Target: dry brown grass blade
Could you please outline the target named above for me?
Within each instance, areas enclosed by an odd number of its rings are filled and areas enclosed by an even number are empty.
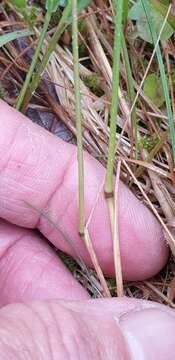
[[[170,302],[173,302],[175,298],[175,277],[173,277],[173,278],[169,284],[167,294],[167,296]]]
[[[85,228],[85,234],[84,239],[86,246],[95,270],[97,274],[101,285],[103,290],[103,296],[106,297],[111,297],[111,295],[106,281],[104,275],[102,271],[99,263],[91,240],[87,228]]]
[[[144,284],[159,296],[165,303],[169,305],[173,308],[175,308],[175,304],[166,296],[156,287],[154,285],[147,281],[144,281]]]
[[[146,169],[150,170],[158,175],[168,179],[172,180],[172,177],[170,173],[153,164],[143,160],[126,159],[125,159],[126,161],[140,166],[142,170],[143,173],[145,168]],[[135,176],[138,177],[138,173],[136,170]],[[139,172],[139,176],[141,175]]]

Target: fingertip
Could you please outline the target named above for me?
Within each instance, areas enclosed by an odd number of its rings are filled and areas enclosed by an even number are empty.
[[[123,279],[128,280],[143,280],[151,277],[160,271],[166,263],[169,255],[169,249],[163,235],[161,227],[157,220],[150,210],[136,198],[132,192],[120,181],[117,199],[118,215],[118,229],[122,266]],[[104,272],[110,276],[114,276],[113,246],[110,228],[109,214],[107,204],[102,190],[89,227],[90,234],[94,242],[95,247]],[[100,186],[100,181],[98,177],[102,180],[104,173],[101,173],[102,167],[89,158],[89,162],[92,166],[87,170],[92,184],[98,183],[95,191],[92,185],[88,188],[89,197],[88,201],[92,209],[94,203],[90,200],[95,198],[95,192],[97,193]]]
[[[120,318],[120,325],[125,338],[130,350],[131,358],[137,360],[146,359],[153,360],[157,357],[159,360],[170,359],[168,360],[174,359],[175,326],[175,317],[172,311],[166,311],[166,308],[160,307],[155,305],[151,307],[151,303],[147,303],[143,309],[130,312]]]
[[[169,255],[169,249],[164,237],[162,229],[158,221],[151,211],[133,195],[133,193],[120,181],[119,206],[119,233],[121,239],[127,239],[127,241],[121,241],[121,253],[126,262],[125,266],[126,272],[124,277],[128,280],[143,280],[152,277],[161,270],[166,263]]]

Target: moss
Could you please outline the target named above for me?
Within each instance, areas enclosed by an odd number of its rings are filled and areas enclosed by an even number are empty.
[[[97,74],[95,73],[93,73],[93,74],[85,78],[84,81],[85,85],[96,95],[98,96],[102,96],[104,93],[101,87],[100,79],[99,78]]]
[[[0,83],[0,99],[4,99],[5,95],[5,90],[1,82]]]
[[[50,23],[51,27],[53,27],[57,26],[60,20],[62,13],[60,7],[58,7],[56,11],[56,12],[53,13],[51,19]]]
[[[80,58],[84,57],[88,55],[86,46],[85,45],[83,42],[80,42],[79,45],[79,56]]]
[[[116,283],[115,279],[111,278],[106,278],[106,281],[112,297],[115,297],[116,295]]]
[[[84,57],[88,55],[88,53],[87,48],[84,42],[79,38],[79,57]],[[86,37],[86,24],[84,20],[85,19],[80,19],[78,22],[78,26],[79,32],[85,39]]]
[[[63,252],[59,250],[57,253],[60,258],[68,269],[69,269],[72,274],[73,272],[74,274],[75,270],[77,270],[78,266],[75,260],[71,257]]]
[[[79,31],[81,34],[82,35],[86,35],[86,24],[84,20],[85,19],[80,19],[78,22],[78,27]]]
[[[143,135],[145,136],[142,136],[141,142],[143,149],[145,149],[149,152],[154,148],[158,141],[158,138],[156,136],[152,136],[152,137],[147,135]]]
[[[33,5],[28,6],[27,3],[27,1],[23,0],[24,1],[16,0],[12,0],[12,3],[16,9],[16,11],[22,15],[24,20],[32,30],[36,22],[38,14],[39,14],[39,9],[37,6]]]
[[[82,57],[87,56],[87,50],[86,46],[83,41],[82,41],[80,37],[78,38],[79,48],[79,57]],[[81,35],[85,38],[86,38],[86,24],[84,20],[85,19],[80,19],[78,22],[78,30]],[[69,34],[70,38],[72,38],[72,25],[69,25],[67,29]]]

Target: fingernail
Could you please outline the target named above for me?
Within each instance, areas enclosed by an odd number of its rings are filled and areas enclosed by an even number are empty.
[[[175,360],[175,317],[172,311],[157,307],[153,307],[131,312],[123,316],[120,320],[120,325],[130,350],[132,360],[156,360],[154,359],[163,360]]]

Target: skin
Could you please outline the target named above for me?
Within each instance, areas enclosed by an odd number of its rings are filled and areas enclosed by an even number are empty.
[[[70,238],[88,265],[92,265],[87,252],[78,234],[79,219],[78,206],[78,189],[76,151],[76,147],[64,142],[37,125],[26,119],[23,115],[16,112],[1,102],[1,117],[5,122],[1,120],[0,143],[0,203],[0,216],[4,219],[21,227],[36,228],[54,245],[72,255],[74,254],[57,230],[27,204],[30,204],[46,212],[49,216]],[[164,240],[160,226],[149,210],[139,202],[129,190],[120,182],[118,203],[119,221],[119,230],[123,275],[126,280],[140,280],[150,277],[160,270],[167,261],[168,253],[168,248]],[[102,191],[89,226],[89,233],[102,269],[108,275],[114,275],[113,256],[111,235],[107,205]],[[87,154],[85,154],[85,214],[87,220],[104,178],[105,170],[99,163]]]
[[[91,300],[86,292],[74,279],[41,234],[45,235],[51,243],[71,254],[73,253],[61,236],[41,215],[26,204],[29,203],[44,211],[66,232],[80,252],[87,264],[91,264],[88,255],[77,234],[78,224],[77,174],[75,147],[65,143],[34,124],[1,101],[0,106],[1,120],[0,143],[0,304],[0,351],[2,359],[47,359],[92,359],[96,360],[111,359],[151,359],[174,359],[175,324],[175,313],[167,307],[150,302],[124,298]],[[119,230],[122,255],[122,265],[125,279],[144,279],[151,276],[160,270],[167,261],[168,250],[159,225],[148,209],[143,206],[121,182],[119,200]],[[114,274],[111,236],[107,208],[103,194],[101,194],[90,225],[89,231],[101,265],[106,274]],[[86,220],[91,210],[104,175],[104,169],[86,153],[85,157],[86,191]],[[40,234],[34,230],[39,228]]]

